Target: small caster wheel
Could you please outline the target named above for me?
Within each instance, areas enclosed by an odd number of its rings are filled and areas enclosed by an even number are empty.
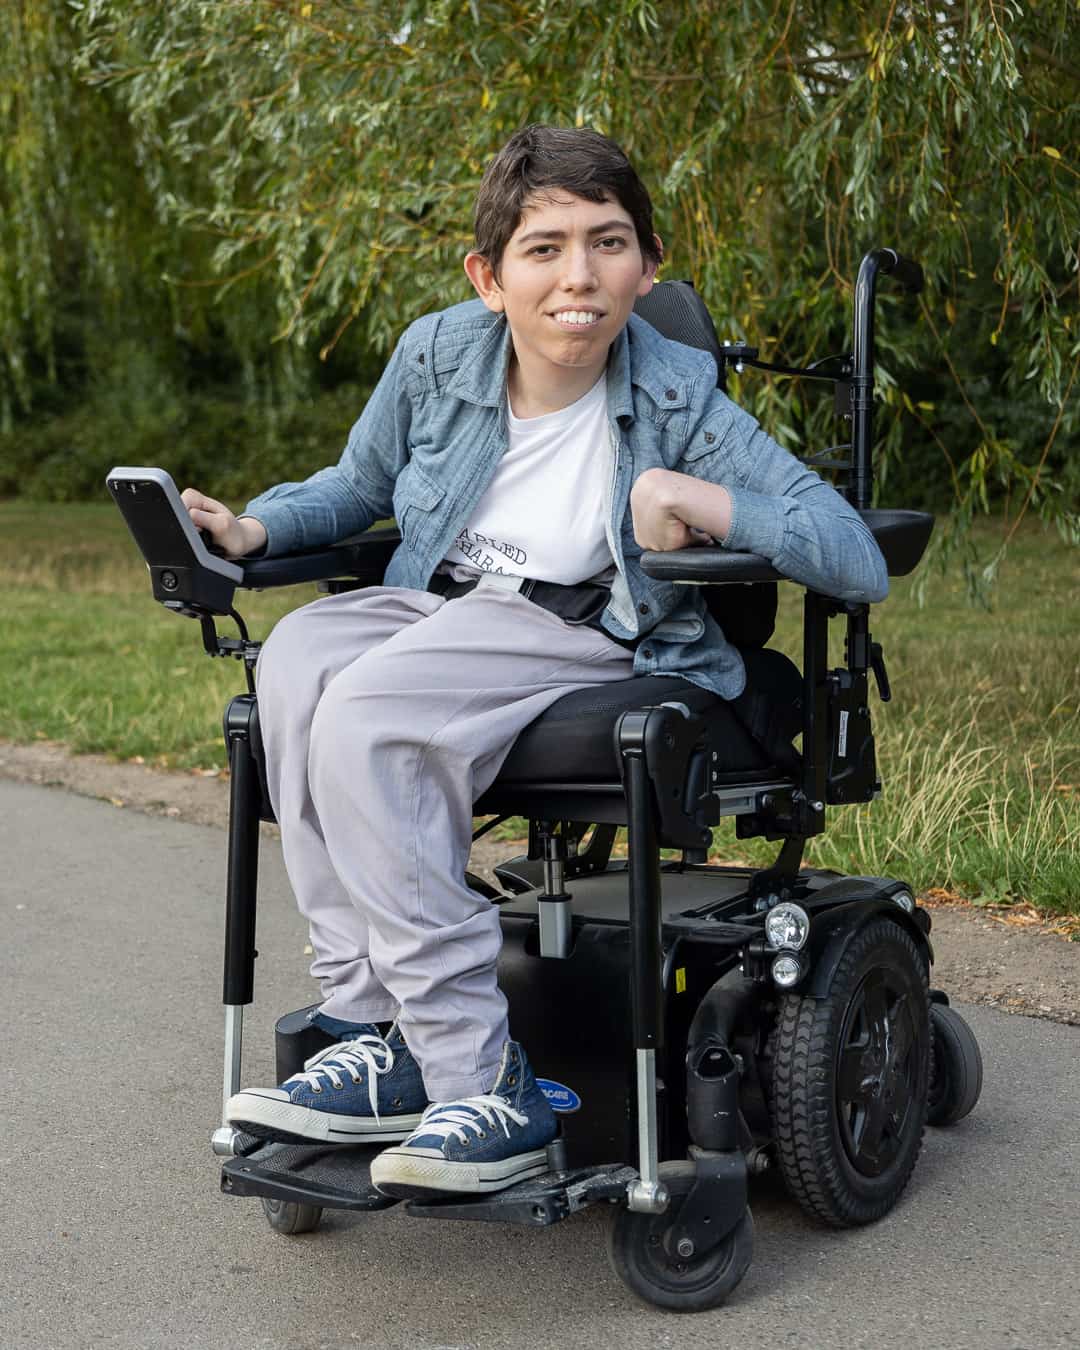
[[[753,1221],[748,1208],[722,1242],[699,1258],[680,1255],[670,1244],[673,1222],[696,1180],[694,1163],[679,1161],[660,1164],[659,1175],[671,1197],[668,1209],[657,1216],[621,1209],[609,1231],[608,1252],[614,1271],[630,1290],[648,1303],[674,1311],[697,1312],[721,1305],[742,1279],[751,1262],[753,1249]]]
[[[319,1225],[323,1211],[321,1206],[290,1202],[264,1197],[262,1203],[265,1215],[271,1227],[280,1234],[297,1235],[312,1231]]]
[[[946,1127],[955,1124],[973,1110],[981,1093],[983,1070],[981,1054],[976,1038],[964,1019],[948,1005],[933,1003],[930,1010],[932,1038],[932,1070],[928,1104],[927,1123],[933,1126]]]

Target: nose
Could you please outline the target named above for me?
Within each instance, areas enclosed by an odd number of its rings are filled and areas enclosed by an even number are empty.
[[[597,279],[591,251],[586,244],[574,243],[567,247],[563,255],[564,264],[560,281],[561,288],[568,292],[586,292],[596,288]]]

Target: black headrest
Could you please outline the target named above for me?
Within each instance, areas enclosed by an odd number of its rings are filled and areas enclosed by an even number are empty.
[[[720,346],[710,314],[703,301],[690,282],[673,280],[656,283],[648,294],[637,299],[634,306],[634,312],[654,327],[665,337],[708,352],[719,362]]]

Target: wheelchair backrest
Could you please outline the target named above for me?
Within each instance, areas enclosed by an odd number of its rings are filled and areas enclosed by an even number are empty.
[[[717,362],[719,387],[724,388],[724,366],[720,359],[720,346],[711,317],[701,297],[689,281],[665,281],[655,285],[648,294],[635,302],[634,312],[668,338],[708,352]],[[754,583],[749,585],[709,586],[704,587],[706,608],[733,644],[741,648],[764,648],[774,632],[778,601],[777,585],[773,583]]]

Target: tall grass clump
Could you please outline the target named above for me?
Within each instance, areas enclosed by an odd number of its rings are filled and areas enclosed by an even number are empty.
[[[984,695],[956,699],[956,724],[931,743],[920,726],[886,732],[879,740],[879,769],[886,782],[881,801],[832,811],[827,832],[811,842],[807,855],[816,865],[872,875],[899,875],[919,890],[941,887],[988,902],[1029,901],[1051,910],[1074,911],[1080,907],[1080,759],[1060,762],[1053,737],[1017,758],[1013,746],[988,741],[979,735]]]

